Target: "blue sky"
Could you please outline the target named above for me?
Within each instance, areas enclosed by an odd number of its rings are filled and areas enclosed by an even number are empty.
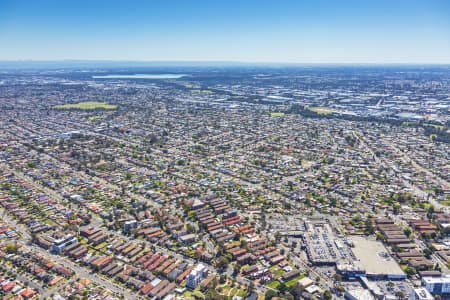
[[[0,0],[0,60],[42,60],[83,59],[96,60],[194,61],[290,62],[305,63],[450,63],[450,1],[444,0],[275,0],[150,0],[146,1],[88,0]]]

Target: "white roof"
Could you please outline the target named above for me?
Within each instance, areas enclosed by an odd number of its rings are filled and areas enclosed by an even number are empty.
[[[356,288],[356,289],[347,290],[346,293],[347,294],[352,296],[354,298],[352,299],[363,300],[373,300],[375,299],[372,295],[369,290],[360,288]]]
[[[424,300],[432,300],[434,299],[432,295],[429,292],[429,291],[424,288],[417,288],[413,290],[415,291],[414,292],[419,298],[417,299]]]
[[[450,277],[424,277],[423,276],[422,281],[428,284],[441,283],[445,283],[449,284],[450,282]]]
[[[306,287],[314,283],[313,280],[308,277],[305,277],[301,279],[297,282],[301,285],[301,286]]]
[[[151,280],[151,285],[154,286],[158,285],[161,281],[161,279],[157,278],[155,278],[152,282]]]
[[[309,287],[305,288],[305,289],[308,293],[313,294],[317,292],[321,292],[321,288],[316,285],[310,285]]]

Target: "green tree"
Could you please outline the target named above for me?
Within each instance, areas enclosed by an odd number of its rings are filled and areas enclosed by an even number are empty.
[[[216,262],[216,267],[222,270],[226,268],[228,267],[226,266],[228,266],[230,262],[228,258],[224,256],[222,256],[218,258]]]
[[[427,217],[430,221],[431,220],[434,218],[434,206],[430,205],[430,206],[427,211]]]
[[[268,290],[265,294],[265,300],[271,300],[272,298],[277,296],[278,295],[277,292],[276,292],[272,290]]]
[[[288,288],[284,282],[282,283],[277,287],[278,291],[282,294],[286,292]]]
[[[226,275],[220,275],[219,279],[219,283],[222,284],[224,284],[225,283],[227,278]]]
[[[425,248],[424,251],[423,251],[426,258],[431,259],[431,256],[433,252],[430,248]]]
[[[304,287],[298,283],[296,283],[296,284],[290,287],[289,292],[293,295],[295,299],[301,299],[301,294],[303,293],[304,289]]]
[[[412,232],[410,228],[408,227],[404,229],[404,234],[408,237],[410,237]]]
[[[365,222],[365,233],[368,235],[370,235],[375,233],[375,227],[374,223],[371,219],[367,218]]]
[[[17,245],[13,243],[10,243],[6,245],[6,252],[10,254],[12,253],[16,253],[17,251]]]
[[[323,298],[327,300],[331,300],[332,299],[332,295],[330,291],[328,290],[326,290],[323,295]]]
[[[408,276],[412,276],[416,274],[416,272],[415,268],[411,267],[412,266],[407,266],[405,270],[405,272]]]

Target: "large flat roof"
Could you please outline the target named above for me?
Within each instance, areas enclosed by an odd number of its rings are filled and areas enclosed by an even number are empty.
[[[365,238],[365,237],[354,236],[350,238],[354,244],[354,248],[352,248],[353,253],[359,261],[362,266],[366,271],[366,274],[371,275],[401,276],[405,274],[395,260],[388,254],[387,250],[383,244],[378,241]]]

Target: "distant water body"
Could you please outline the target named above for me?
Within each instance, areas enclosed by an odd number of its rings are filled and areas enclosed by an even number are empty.
[[[97,79],[176,79],[181,78],[188,75],[184,74],[141,74],[125,75],[121,75],[111,74],[109,75],[100,75],[92,76],[92,78]]]

